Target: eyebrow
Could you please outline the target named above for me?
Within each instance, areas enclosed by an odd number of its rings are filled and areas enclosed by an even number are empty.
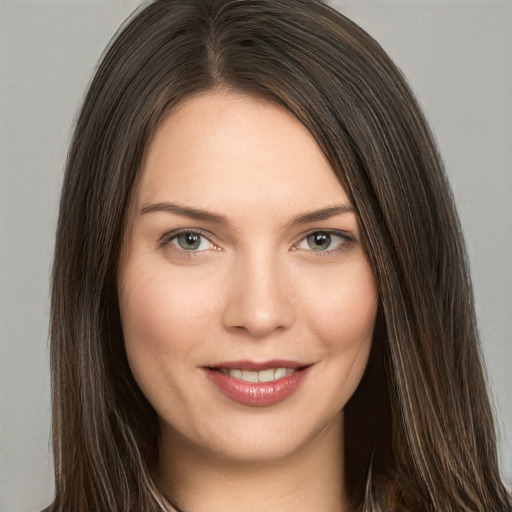
[[[154,212],[166,212],[188,217],[193,219],[211,222],[224,225],[230,225],[228,218],[222,215],[201,209],[164,202],[162,203],[146,204],[141,209],[141,214],[146,214]],[[287,224],[290,227],[325,220],[338,215],[350,212],[353,213],[355,209],[349,204],[342,204],[328,207],[306,213],[297,217]]]
[[[354,213],[355,211],[353,207],[349,204],[342,204],[328,207],[313,211],[302,215],[292,220],[289,224],[290,227],[293,226],[315,222],[319,221],[326,220],[337,215],[348,213]]]
[[[204,210],[187,206],[183,206],[164,202],[166,203],[157,203],[144,205],[141,209],[141,214],[145,214],[155,212],[167,212],[199,220],[213,222],[219,224],[228,225],[229,221],[225,216]]]

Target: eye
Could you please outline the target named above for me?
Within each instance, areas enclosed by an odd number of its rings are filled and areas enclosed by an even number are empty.
[[[352,240],[348,235],[342,232],[322,231],[316,231],[309,234],[304,238],[300,242],[297,246],[297,249],[304,250],[312,250],[318,252],[330,252],[335,251],[340,248],[343,244]]]
[[[162,240],[163,244],[170,244],[182,250],[190,252],[200,252],[217,248],[217,246],[211,242],[203,233],[192,231],[183,231],[178,233],[171,233]]]

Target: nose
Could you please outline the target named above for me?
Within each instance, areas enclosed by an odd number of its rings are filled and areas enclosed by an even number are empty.
[[[295,319],[295,303],[291,284],[283,265],[279,262],[277,257],[260,253],[238,258],[230,280],[227,301],[224,308],[223,319],[224,326],[228,329],[247,333],[254,338],[265,338],[278,331],[284,331],[292,325]]]

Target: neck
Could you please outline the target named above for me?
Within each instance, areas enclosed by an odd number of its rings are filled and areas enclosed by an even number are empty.
[[[233,512],[237,511],[254,512],[264,510],[268,512],[282,512],[302,510],[324,510],[339,512],[347,510],[343,487],[344,476],[343,471],[342,415],[340,414],[318,434],[297,451],[277,460],[242,461],[227,459],[221,455],[209,452],[192,444],[174,431],[171,435],[164,430],[162,437],[160,461],[157,478],[164,493],[184,512]]]

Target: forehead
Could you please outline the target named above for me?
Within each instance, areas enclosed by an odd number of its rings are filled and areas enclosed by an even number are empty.
[[[202,206],[247,207],[259,208],[273,200],[282,205],[291,203],[299,205],[306,202],[309,208],[348,201],[347,197],[326,158],[307,129],[287,110],[271,102],[250,96],[229,92],[214,91],[194,96],[177,106],[159,126],[148,148],[137,193],[137,203],[139,207],[144,204],[167,201],[200,202]]]

